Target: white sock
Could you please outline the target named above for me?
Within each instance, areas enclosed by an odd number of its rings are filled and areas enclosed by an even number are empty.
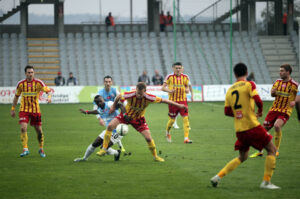
[[[118,151],[114,149],[110,148],[107,149],[107,154],[110,155],[117,155],[118,153]]]
[[[84,156],[83,159],[87,159],[94,151],[95,149],[96,148],[92,146],[92,145],[91,143],[87,148]]]
[[[119,148],[122,148],[123,146],[121,140],[117,142],[119,146]]]

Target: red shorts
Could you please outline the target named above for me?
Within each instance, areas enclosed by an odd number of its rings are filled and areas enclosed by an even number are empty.
[[[236,133],[236,136],[238,139],[235,144],[235,150],[246,151],[248,151],[250,146],[251,146],[259,150],[262,150],[272,139],[272,135],[271,135],[260,125],[256,127],[246,131]]]
[[[139,132],[141,132],[145,130],[149,130],[149,128],[144,117],[139,118],[139,119],[129,121],[131,122],[126,122],[124,118],[122,113],[121,113],[117,116],[116,117],[121,123],[130,124]]]
[[[41,126],[42,124],[41,117],[41,113],[33,113],[25,112],[21,111],[20,113],[19,111],[19,124],[24,123],[28,123],[30,119],[30,125],[33,126]]]
[[[263,124],[266,127],[271,129],[273,127],[276,120],[279,119],[283,120],[284,124],[289,120],[289,115],[288,115],[285,113],[274,111],[269,111],[267,115]]]
[[[169,111],[168,115],[172,118],[175,118],[178,114],[179,112],[182,117],[187,116],[188,116],[188,108],[187,110],[181,109],[175,106],[171,105],[169,105]],[[185,105],[187,108],[188,106],[186,101],[182,102],[177,102],[177,103]]]

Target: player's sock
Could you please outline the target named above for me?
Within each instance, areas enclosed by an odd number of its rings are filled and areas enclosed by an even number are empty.
[[[109,144],[112,133],[112,131],[106,130],[104,137],[103,145],[103,149],[107,149],[108,148],[108,144]]]
[[[41,134],[37,134],[37,138],[39,143],[39,147],[42,149],[43,149],[44,143],[44,136],[42,131]]]
[[[20,135],[23,148],[23,149],[27,149],[28,151],[28,137],[27,132],[23,132],[25,133],[21,133],[21,135]]]
[[[93,144],[90,144],[87,148],[85,153],[83,159],[87,159],[95,150],[96,148],[91,145]]]
[[[278,152],[280,146],[282,135],[282,131],[281,130],[278,132],[275,131],[275,137],[274,135],[275,139],[274,143],[275,145]]]
[[[110,148],[108,149],[107,150],[107,154],[110,155],[118,155],[119,152],[117,150]]]
[[[217,175],[221,178],[228,174],[229,172],[233,171],[236,167],[240,165],[241,162],[239,158],[235,158],[228,163],[227,164]]]
[[[276,163],[276,159],[275,156],[271,155],[267,155],[265,162],[265,165],[264,176],[263,180],[267,182],[270,182],[272,176],[275,168]]]
[[[158,156],[157,155],[156,147],[153,138],[150,142],[146,142],[148,143],[148,147],[150,151],[153,156],[154,157]]]
[[[175,119],[170,117],[169,118],[167,125],[166,130],[169,134],[171,128],[172,128],[173,125],[175,121]]]
[[[189,138],[189,121],[187,116],[186,116],[184,117],[183,118],[183,124],[184,134],[184,138],[187,139]]]

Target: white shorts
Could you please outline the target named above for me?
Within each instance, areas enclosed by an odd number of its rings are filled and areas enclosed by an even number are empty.
[[[112,143],[115,144],[120,141],[122,140],[123,136],[122,136],[117,133],[113,133],[110,140],[111,140]],[[105,131],[107,130],[103,130],[99,135],[100,138],[104,140]]]

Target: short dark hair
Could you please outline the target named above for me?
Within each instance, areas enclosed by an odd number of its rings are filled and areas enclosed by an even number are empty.
[[[28,65],[24,68],[25,74],[27,71],[27,69],[34,69],[34,67],[30,65]]]
[[[247,66],[243,63],[237,63],[234,67],[234,72],[237,78],[238,77],[245,76],[247,73]]]
[[[284,64],[279,67],[282,68],[283,68],[291,74],[292,72],[292,66],[289,64]]]
[[[103,100],[103,97],[99,95],[97,95],[94,97],[94,101],[95,103],[100,100],[97,100],[102,98]]]
[[[103,81],[108,78],[112,79],[113,78],[109,75],[106,75],[103,79]]]
[[[176,62],[174,63],[173,63],[172,67],[177,66],[182,66],[182,63],[180,62]]]
[[[146,91],[146,84],[143,82],[138,82],[138,84],[136,86],[137,90],[141,90],[145,89]]]

